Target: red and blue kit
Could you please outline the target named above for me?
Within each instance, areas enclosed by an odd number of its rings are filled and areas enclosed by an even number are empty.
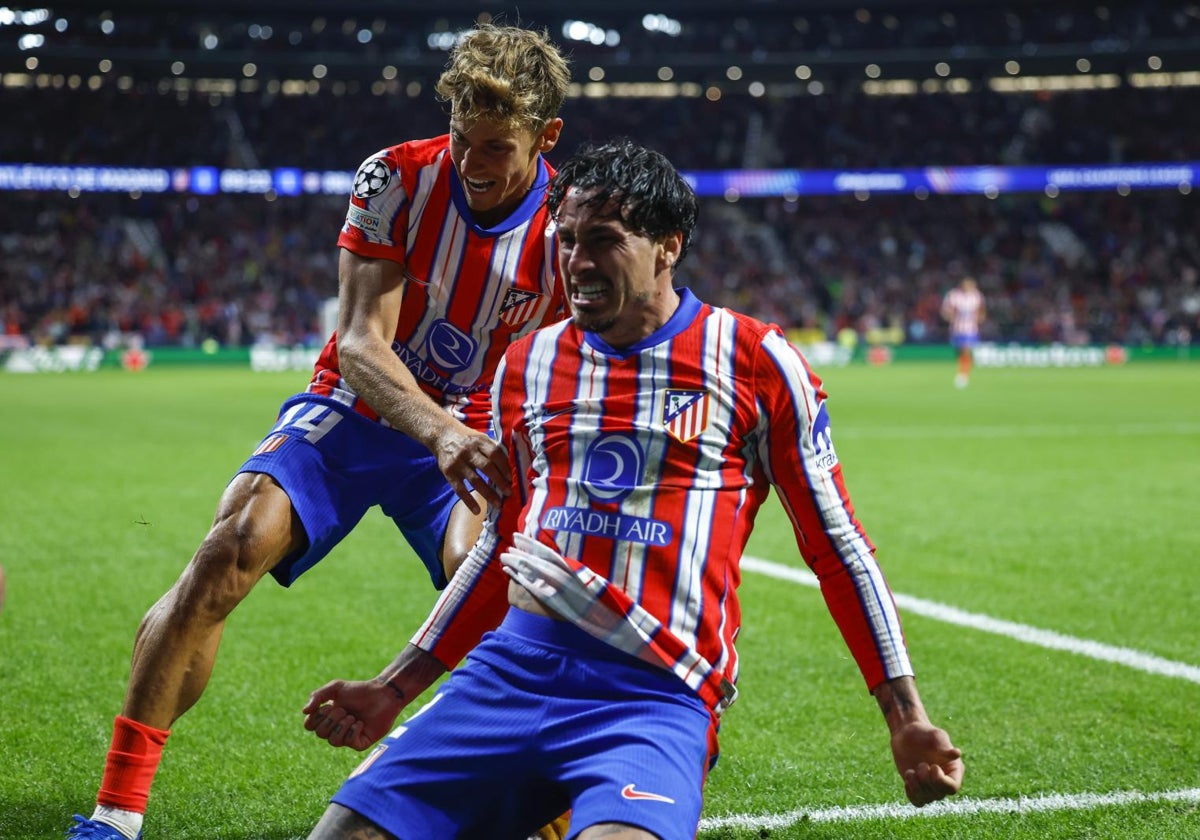
[[[473,222],[449,153],[449,137],[444,136],[392,146],[367,159],[356,172],[353,194],[337,245],[364,257],[394,261],[405,265],[406,285],[392,348],[425,392],[457,418],[478,431],[486,431],[490,422],[489,390],[496,365],[511,342],[538,327],[560,319],[565,313],[565,300],[557,274],[553,226],[543,199],[552,170],[544,160],[539,160],[537,178],[522,204],[503,223],[486,230]],[[352,392],[339,374],[336,335],[330,338],[320,357],[308,392],[335,398],[374,420],[378,416]]]
[[[519,207],[504,221],[489,230],[474,224],[449,153],[449,137],[443,137],[395,145],[367,159],[359,168],[338,245],[366,258],[390,260],[405,265],[406,281],[392,349],[433,402],[475,430],[488,433],[491,423],[490,388],[496,365],[512,341],[564,316],[565,300],[556,265],[553,224],[544,203],[551,170],[541,158],[533,187]],[[301,555],[280,561],[271,573],[286,586],[327,555],[372,507],[377,506],[396,523],[439,587],[446,583],[440,556],[441,540],[457,497],[438,467],[436,457],[419,442],[392,428],[341,378],[336,333],[322,350],[307,390],[284,401],[275,425],[239,471],[269,474],[286,491],[304,526],[309,545]]]
[[[505,592],[510,578],[517,580],[545,606],[610,645],[674,673],[717,715],[735,700],[738,669],[740,560],[758,511],[774,486],[793,525],[800,554],[819,579],[825,600],[869,687],[912,672],[895,604],[874,556],[874,548],[853,510],[834,448],[823,384],[777,327],[702,302],[680,289],[681,304],[666,325],[635,346],[620,351],[564,320],[514,344],[499,367],[494,388],[495,431],[507,449],[521,492],[493,512],[476,547],[412,642],[452,668],[508,608]]]
[[[984,300],[981,292],[977,289],[966,289],[957,287],[946,293],[943,306],[951,315],[950,331],[952,344],[957,347],[972,346],[978,342],[980,322],[984,306]]]

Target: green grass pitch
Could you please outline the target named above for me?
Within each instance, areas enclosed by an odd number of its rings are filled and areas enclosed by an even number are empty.
[[[951,367],[934,363],[824,370],[835,442],[856,507],[895,592],[983,615],[1200,667],[1200,365],[1163,362],[1098,369],[977,371],[968,390],[953,389]],[[724,719],[721,758],[708,783],[703,838],[1200,838],[1200,684],[902,611],[925,705],[965,751],[968,771],[961,801],[981,803],[980,810],[915,819],[861,811],[904,797],[888,751],[885,727],[815,590],[748,572],[744,579],[741,698]],[[304,385],[305,374],[153,369],[138,373],[5,376],[9,395],[0,405],[0,561],[8,570],[7,604],[0,618],[0,839],[59,838],[75,812],[90,814],[114,715],[121,705],[134,630],[144,612],[175,578],[206,530],[222,486],[272,423],[281,400]],[[336,676],[370,677],[399,649],[435,599],[425,574],[386,519],[374,511],[341,547],[288,591],[266,580],[230,618],[212,682],[199,704],[175,726],[151,797],[147,840],[284,840],[305,836],[359,755],[330,748],[302,729],[300,709],[311,689]],[[781,564],[799,565],[790,528],[774,500],[763,512],[748,553]],[[988,802],[1057,795],[1070,805],[1038,812],[989,809]],[[1106,794],[1181,792],[1184,798],[1109,801]],[[726,818],[761,816],[763,826]]]

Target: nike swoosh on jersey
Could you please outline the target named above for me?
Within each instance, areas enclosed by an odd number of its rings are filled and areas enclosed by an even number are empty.
[[[675,804],[675,800],[669,797],[659,794],[635,790],[635,785],[631,783],[625,786],[621,791],[621,796],[626,799],[631,800],[654,801],[662,802],[670,804]]]

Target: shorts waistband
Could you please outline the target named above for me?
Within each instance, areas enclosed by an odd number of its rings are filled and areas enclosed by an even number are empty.
[[[562,648],[582,655],[628,662],[641,662],[637,658],[592,635],[572,622],[533,613],[511,606],[497,629],[536,643]]]

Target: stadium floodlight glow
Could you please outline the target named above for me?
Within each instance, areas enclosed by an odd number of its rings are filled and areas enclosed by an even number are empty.
[[[57,18],[54,23],[55,30],[60,33],[66,32],[69,27],[69,22],[64,18]]]
[[[220,40],[216,34],[210,32],[205,35],[202,40],[202,46],[207,50],[214,50],[218,48],[220,43]]]
[[[365,45],[371,41],[373,37],[373,33],[368,29],[360,29],[356,35],[357,42]]]
[[[1091,69],[1091,62],[1085,58],[1081,58],[1076,61],[1076,68],[1081,73],[1088,73]]]
[[[107,73],[111,71],[113,66],[111,60],[107,59],[102,59],[98,64],[98,69],[103,73]]]
[[[681,22],[664,14],[646,14],[642,20],[642,25],[645,30],[649,32],[659,32],[672,37],[678,37],[682,32],[682,27]]]
[[[590,81],[599,82],[605,78],[605,71],[603,67],[597,66],[592,66],[588,72],[588,77]]]
[[[872,63],[867,65],[864,71],[867,76],[872,79],[878,79],[881,74],[881,68],[876,64]]]
[[[809,80],[812,76],[812,71],[810,67],[806,65],[800,65],[795,68],[794,73],[797,79],[804,80]]]
[[[727,68],[726,73],[727,78],[732,81],[737,81],[742,78],[743,72],[739,66],[734,65]]]
[[[432,49],[444,51],[448,51],[454,47],[457,39],[455,33],[447,31],[431,32],[426,40],[427,45]]]
[[[669,81],[674,77],[674,72],[672,68],[667,66],[661,66],[657,72],[657,78],[662,81]]]
[[[951,69],[948,63],[944,62],[938,62],[935,66],[935,73],[940,77],[944,78],[950,75]]]
[[[755,98],[760,98],[766,94],[766,86],[761,81],[753,81],[748,87],[748,93]]]
[[[313,67],[312,73],[313,79],[324,79],[329,71],[325,64],[318,64]]]
[[[1018,75],[1020,72],[1020,63],[1014,60],[1010,60],[1005,63],[1005,71],[1011,75]]]
[[[387,65],[382,69],[381,74],[382,78],[389,81],[396,79],[398,75],[398,69],[393,65]]]
[[[12,9],[4,5],[0,10],[0,26],[16,25],[21,26],[33,26],[44,22],[50,18],[50,10],[43,8],[26,10]]]
[[[40,48],[44,45],[45,39],[42,34],[30,34],[22,35],[18,40],[18,49],[24,51]]]
[[[174,61],[170,68],[173,75],[178,76],[182,75],[186,68],[184,62],[180,61]]]
[[[570,40],[590,43],[596,46],[604,45],[612,47],[618,45],[620,41],[619,33],[614,30],[607,30],[590,22],[573,19],[569,19],[563,22],[562,32],[564,37]]]
[[[109,19],[105,19],[100,22],[100,29],[103,34],[110,35],[115,31],[115,24],[113,20]]]
[[[1160,57],[1156,55],[1152,55],[1147,58],[1147,66],[1152,70],[1162,70],[1163,63]]]
[[[243,65],[242,71],[243,75],[247,78],[253,77],[257,72],[257,66],[252,62],[248,62]]]

